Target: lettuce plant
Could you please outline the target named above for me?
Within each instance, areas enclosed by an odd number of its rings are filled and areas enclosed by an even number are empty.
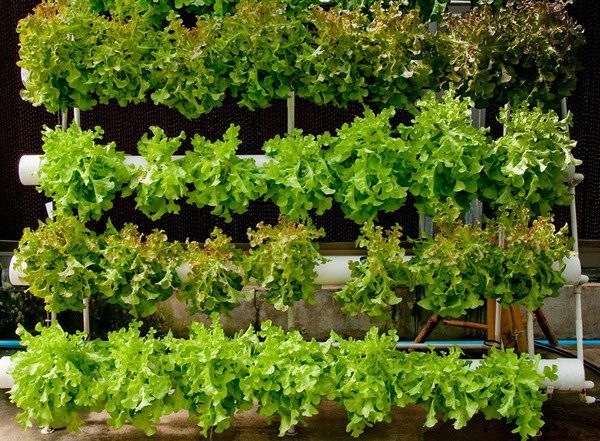
[[[438,34],[439,51],[445,53],[449,63],[441,82],[442,87],[455,87],[461,95],[471,97],[479,108],[487,106],[491,102],[515,104],[524,101],[534,104],[542,103],[549,107],[572,93],[576,85],[576,72],[581,69],[577,51],[584,44],[583,31],[568,14],[566,8],[570,1],[549,2],[541,0],[508,1],[506,6],[497,8],[477,7],[465,13],[445,16],[448,32]]]
[[[135,317],[146,317],[156,311],[158,302],[168,299],[173,293],[173,288],[178,286],[179,280],[177,273],[179,249],[179,244],[168,241],[164,232],[156,230],[146,236],[138,231],[137,227],[132,224],[126,224],[119,232],[110,224],[101,238],[101,251],[102,257],[99,263],[100,270],[97,284],[99,292],[110,302],[124,307]]]
[[[482,199],[498,213],[504,210],[510,210],[523,206],[528,207],[532,215],[547,215],[551,213],[555,205],[569,205],[573,197],[564,179],[567,167],[582,164],[571,153],[577,142],[569,138],[568,126],[572,120],[571,115],[561,120],[554,111],[544,111],[539,105],[531,109],[526,103],[507,109],[501,109],[499,120],[506,128],[507,133],[493,142],[490,150],[483,161],[485,178],[486,182],[481,191]]]
[[[400,303],[402,299],[398,294],[399,287],[412,285],[408,265],[403,262],[405,251],[401,243],[402,232],[400,226],[396,225],[385,233],[382,227],[373,225],[373,223],[366,223],[361,230],[361,234],[356,242],[357,247],[366,248],[367,255],[363,261],[349,263],[351,271],[351,279],[344,284],[343,288],[334,294],[335,299],[341,304],[342,311],[352,314],[362,313],[385,320],[391,318],[390,307]]]
[[[95,141],[102,138],[103,130],[98,126],[93,131],[80,129],[77,125],[73,125],[64,132],[46,127],[43,133],[43,147],[44,153],[39,171],[39,183],[38,190],[53,199],[56,209],[67,212],[75,212],[81,221],[92,219],[98,220],[104,212],[112,207],[115,196],[129,180],[132,172],[130,168],[123,163],[124,154],[116,150],[116,146],[112,142],[106,145],[99,144]]]
[[[246,283],[254,282],[266,288],[263,297],[278,310],[285,311],[296,301],[303,300],[310,304],[314,304],[314,292],[317,288],[314,282],[317,275],[315,267],[326,260],[319,252],[319,247],[316,239],[323,237],[325,233],[323,229],[318,229],[310,223],[296,223],[280,217],[279,223],[273,226],[260,222],[254,230],[248,229],[249,242],[251,247],[248,254],[243,261]]]
[[[101,254],[97,236],[75,217],[71,215],[57,212],[54,219],[48,219],[44,222],[39,221],[37,230],[26,228],[15,253],[15,266],[21,269],[29,286],[29,290],[33,295],[44,299],[47,311],[58,312],[69,310],[81,311],[84,307],[83,300],[95,294],[98,289]]]
[[[146,133],[138,143],[138,151],[146,159],[147,163],[136,170],[133,175],[129,184],[129,191],[124,194],[135,192],[136,207],[154,221],[167,213],[178,213],[180,209],[178,201],[186,195],[187,191],[186,183],[188,178],[180,162],[172,160],[172,155],[180,148],[182,141],[185,137],[185,133],[181,132],[179,136],[172,138],[166,135],[163,129],[152,125],[149,130],[153,133],[150,139]]]
[[[358,223],[376,219],[377,212],[392,212],[403,206],[407,196],[407,169],[403,168],[400,158],[406,153],[407,146],[403,139],[393,136],[390,120],[396,113],[390,107],[377,114],[367,108],[363,117],[357,117],[351,125],[345,124],[336,131],[336,137],[331,141],[327,159],[337,180],[335,197],[346,217]]]
[[[239,136],[239,126],[231,125],[221,139],[213,143],[196,134],[192,139],[193,150],[186,152],[184,157],[181,161],[181,166],[191,186],[186,193],[188,203],[193,204],[200,208],[207,206],[213,207],[211,213],[223,217],[227,223],[232,220],[231,213],[241,214],[247,211],[250,202],[257,199],[266,192],[265,179],[261,170],[251,158],[241,158],[236,155],[237,148],[241,143]]]
[[[484,130],[473,127],[471,121],[472,101],[455,96],[453,92],[446,92],[442,100],[438,100],[435,94],[431,93],[415,104],[419,111],[413,120],[411,126],[400,125],[400,129],[407,145],[406,152],[402,157],[403,166],[410,172],[409,190],[415,199],[415,205],[419,213],[432,217],[453,216],[455,211],[466,211],[480,190],[478,183],[483,167],[482,160],[489,148],[489,141]]]
[[[241,252],[231,243],[231,239],[222,233],[221,229],[215,228],[210,237],[203,245],[196,242],[186,241],[178,258],[181,263],[177,270],[179,274],[183,274],[182,281],[176,293],[178,299],[188,305],[187,310],[191,313],[202,312],[210,316],[213,312],[224,312],[239,306],[239,299],[246,296],[242,293],[243,283],[243,277],[241,267]]]
[[[272,161],[267,162],[263,167],[268,189],[265,195],[265,200],[271,200],[280,208],[280,212],[292,221],[298,221],[306,218],[313,212],[319,216],[332,207],[332,196],[335,192],[335,180],[329,165],[325,158],[325,150],[331,139],[328,133],[315,137],[311,135],[302,136],[301,130],[296,130],[292,133],[283,137],[277,136],[266,142],[262,147],[266,154]]]

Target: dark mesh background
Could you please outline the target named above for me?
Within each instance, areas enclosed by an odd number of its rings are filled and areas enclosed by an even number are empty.
[[[23,187],[18,180],[18,161],[23,154],[41,154],[41,132],[43,125],[54,125],[58,117],[19,99],[21,85],[19,69],[16,65],[18,57],[18,36],[15,31],[18,20],[28,14],[38,0],[3,0],[3,21],[0,33],[0,67],[3,80],[0,86],[2,100],[0,124],[0,152],[3,161],[0,167],[0,240],[20,240],[23,228],[36,226],[38,219],[44,219],[46,198],[31,187]],[[104,142],[115,141],[119,149],[136,155],[136,143],[151,125],[157,125],[173,136],[184,130],[188,136],[198,133],[212,140],[219,139],[231,123],[240,125],[243,143],[239,152],[243,154],[261,153],[260,147],[267,139],[286,132],[286,101],[274,102],[271,107],[251,112],[237,106],[235,99],[229,99],[222,107],[196,120],[191,121],[183,117],[176,111],[148,104],[122,108],[117,105],[101,106],[82,114],[82,126],[86,129],[99,125],[105,130]],[[569,109],[574,113],[575,119],[572,135],[579,143],[575,153],[585,164],[578,170],[585,174],[585,180],[577,189],[580,238],[600,240],[600,223],[598,219],[600,199],[600,165],[598,148],[600,139],[598,116],[599,90],[598,86],[599,66],[593,63],[598,55],[598,33],[593,31],[599,15],[599,3],[592,0],[579,0],[571,9],[573,17],[587,29],[586,36],[588,43],[581,55],[586,70],[580,73],[577,92],[569,101]],[[153,222],[134,210],[133,198],[117,199],[114,207],[108,214],[118,228],[123,222],[135,222],[143,232],[156,228],[164,229],[172,240],[189,238],[199,240],[206,238],[215,225],[219,226],[237,242],[246,242],[246,230],[262,220],[272,223],[277,222],[278,210],[273,204],[257,201],[253,203],[249,212],[235,218],[229,225],[211,214],[209,209],[199,210],[182,202],[181,214],[163,216],[159,221]],[[345,122],[350,122],[362,111],[359,105],[344,109],[316,106],[302,100],[296,100],[296,126],[306,133],[333,132]],[[326,228],[326,242],[354,242],[360,227],[344,218],[339,208],[335,207],[315,220],[316,225]],[[386,226],[399,222],[407,235],[415,238],[418,233],[418,218],[410,200],[398,213],[380,215],[380,222]],[[568,219],[568,210],[561,208],[557,212],[557,219],[562,223]],[[409,121],[407,114],[401,113],[395,118],[405,123]],[[105,218],[91,226],[104,229]],[[492,125],[494,109],[490,109],[488,120]]]

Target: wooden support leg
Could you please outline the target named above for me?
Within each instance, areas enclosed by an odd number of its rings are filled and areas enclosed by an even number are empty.
[[[433,314],[429,319],[423,328],[414,340],[414,343],[423,343],[429,336],[433,331],[437,325],[440,321],[440,317],[439,314]]]

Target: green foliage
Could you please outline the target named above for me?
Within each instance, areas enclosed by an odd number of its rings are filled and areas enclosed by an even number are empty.
[[[225,218],[228,223],[232,220],[231,212],[241,214],[247,211],[250,202],[260,197],[266,190],[265,178],[252,158],[243,159],[236,156],[236,151],[241,142],[238,136],[239,132],[239,126],[231,125],[223,136],[223,140],[219,140],[213,143],[198,135],[194,136],[192,140],[193,151],[187,151],[181,165],[192,187],[187,193],[187,202],[201,208],[205,206],[215,207],[211,213]]]
[[[346,431],[351,433],[353,437],[358,437],[366,427],[372,427],[375,423],[384,421],[388,423],[392,421],[392,407],[398,399],[397,392],[394,386],[397,376],[401,370],[401,365],[398,361],[398,353],[395,349],[397,338],[394,330],[380,336],[376,328],[372,328],[366,335],[364,340],[342,339],[333,332],[331,339],[339,344],[339,349],[336,353],[336,361],[331,370],[333,386],[329,398],[337,401],[346,409],[349,420]]]
[[[402,228],[397,225],[385,233],[382,227],[367,223],[362,227],[361,234],[356,242],[357,247],[366,248],[367,255],[364,261],[350,262],[351,278],[342,288],[334,294],[335,299],[342,305],[341,310],[353,314],[362,313],[385,320],[391,318],[390,306],[398,304],[403,300],[398,295],[398,289],[403,286],[408,286],[412,285],[410,272],[407,264],[403,260],[406,250],[401,246]]]
[[[100,374],[105,382],[106,398],[105,409],[111,418],[106,422],[117,430],[127,423],[149,435],[156,433],[154,425],[159,424],[161,416],[168,415],[174,411],[169,393],[172,387],[172,379],[175,366],[169,358],[165,356],[165,340],[155,338],[153,329],[145,336],[140,335],[139,322],[133,322],[128,329],[122,329],[108,334],[108,342],[102,350],[109,362],[102,366]]]
[[[43,2],[17,26],[21,44],[19,65],[32,74],[21,96],[34,105],[43,105],[51,112],[76,107],[85,110],[114,101],[123,106],[150,100],[176,109],[189,118],[195,118],[221,105],[227,93],[240,98],[239,104],[250,109],[268,106],[273,99],[286,98],[291,90],[315,103],[346,106],[351,102],[371,102],[414,110],[412,105],[423,89],[449,88],[455,83],[461,95],[470,96],[479,107],[491,100],[516,102],[524,100],[549,104],[573,92],[576,74],[580,67],[576,51],[583,44],[582,29],[566,14],[565,1],[551,2],[529,0],[498,8],[481,7],[460,15],[445,15],[448,31],[430,35],[427,19],[439,20],[448,3],[441,0],[416,0],[405,2],[342,1],[328,11],[311,0],[266,1],[137,0],[124,2],[94,0]],[[196,25],[190,28],[184,25],[180,15],[196,16]]]
[[[181,285],[177,291],[177,298],[188,305],[187,310],[191,313],[202,312],[210,316],[213,312],[222,312],[230,310],[239,305],[239,298],[244,297],[242,290],[243,284],[243,279],[240,266],[241,262],[241,252],[231,244],[231,239],[222,233],[222,231],[215,227],[210,238],[206,240],[203,246],[195,242],[186,241],[179,257],[181,265],[176,269],[182,280]]]
[[[439,231],[434,238],[427,236],[416,242],[413,248],[414,255],[409,267],[416,285],[423,287],[424,298],[417,303],[424,309],[438,313],[444,317],[458,317],[466,314],[467,310],[476,308],[483,305],[483,295],[486,291],[490,282],[489,266],[483,264],[490,249],[488,245],[488,233],[480,228],[459,224],[454,226],[446,225],[441,225]]]
[[[57,212],[54,220],[48,218],[45,222],[39,221],[36,231],[26,227],[15,255],[15,267],[21,269],[29,286],[29,290],[33,295],[44,299],[48,311],[59,312],[67,310],[83,310],[83,301],[97,291],[100,251],[96,235],[88,229],[74,216]]]
[[[180,209],[177,201],[186,195],[187,191],[186,183],[188,178],[180,162],[172,160],[172,156],[179,148],[183,139],[185,139],[184,131],[177,137],[171,138],[166,135],[163,129],[151,125],[152,139],[146,133],[138,143],[138,151],[146,159],[147,164],[138,168],[134,173],[129,185],[131,192],[136,192],[136,207],[154,221],[166,213],[178,213]]]
[[[167,26],[159,32],[156,48],[152,52],[152,61],[153,69],[150,73],[154,86],[150,97],[155,104],[161,104],[176,109],[183,115],[191,119],[209,112],[223,103],[230,83],[221,50],[217,44],[220,40],[219,28],[221,24],[217,18],[206,18],[197,21],[196,27],[187,29],[179,17],[170,14]]]
[[[485,294],[487,298],[498,298],[504,306],[517,305],[526,307],[531,312],[541,307],[545,298],[558,296],[560,288],[566,283],[562,275],[564,267],[563,259],[571,256],[572,240],[569,236],[567,224],[557,232],[551,218],[542,216],[530,222],[530,213],[523,208],[495,221],[488,222],[486,230],[495,233],[497,238],[501,231],[505,237],[503,250],[497,246],[491,248],[488,252],[490,264],[489,273],[492,282]]]
[[[562,98],[570,95],[576,86],[576,73],[581,67],[577,54],[578,50],[584,43],[582,27],[576,24],[566,11],[567,1],[548,2],[541,0],[510,1],[506,7],[498,8],[482,7],[473,9],[463,14],[449,15],[445,17],[448,33],[439,34],[439,51],[446,54],[449,63],[444,76],[443,87],[456,87],[461,95],[470,96],[478,107],[485,107],[490,101],[515,103],[526,101],[535,104],[539,102],[547,104],[556,103]]]
[[[362,340],[344,339],[335,334],[323,344],[304,340],[297,331],[286,332],[266,321],[258,333],[250,329],[232,338],[226,337],[218,324],[208,328],[194,322],[188,339],[178,339],[168,335],[160,340],[152,330],[144,337],[139,330],[140,323],[134,322],[129,328],[110,333],[106,342],[96,340],[83,343],[85,336],[79,333],[70,337],[55,323],[49,328],[38,327],[39,335],[32,336],[21,328],[19,332],[28,350],[13,355],[14,366],[10,372],[16,382],[10,392],[12,400],[25,411],[17,417],[24,427],[31,427],[34,419],[38,424],[67,425],[67,430],[79,430],[83,412],[106,410],[111,417],[108,423],[117,429],[127,422],[151,435],[161,416],[186,409],[205,435],[211,427],[220,432],[228,428],[236,412],[248,410],[256,400],[260,415],[280,419],[279,434],[317,413],[319,404],[326,395],[347,409],[349,420],[347,431],[356,436],[379,421],[391,421],[392,406],[421,405],[427,410],[426,426],[433,427],[438,418],[454,420],[454,428],[461,428],[480,410],[489,418],[504,418],[515,425],[514,431],[524,439],[537,433],[542,424],[541,406],[547,397],[539,388],[545,378],[556,380],[556,368],[538,369],[539,357],[530,360],[525,356],[519,357],[511,351],[495,351],[474,365],[464,359],[459,349],[452,349],[447,354],[431,352],[400,352],[395,349],[397,337],[394,331],[381,334],[373,327]]]
[[[300,97],[309,99],[317,104],[331,104],[341,107],[345,107],[352,101],[363,102],[368,95],[368,89],[366,81],[372,74],[369,55],[366,50],[376,50],[363,41],[364,30],[367,26],[368,20],[366,16],[356,11],[340,10],[333,9],[329,11],[319,8],[315,8],[310,11],[307,19],[316,29],[313,44],[306,44],[301,47],[297,59],[299,77],[296,93]]]
[[[267,290],[262,296],[278,310],[285,311],[292,305],[294,301],[303,300],[310,304],[314,304],[314,292],[317,287],[314,282],[317,275],[315,269],[316,265],[323,263],[327,260],[319,253],[319,246],[315,240],[325,235],[324,229],[317,229],[310,223],[299,223],[288,221],[281,216],[279,223],[273,226],[260,222],[257,226],[256,230],[248,229],[248,237],[251,248],[243,263],[246,284],[253,280]]]
[[[83,334],[68,335],[56,322],[51,327],[45,328],[38,324],[35,330],[41,334],[35,336],[31,335],[20,324],[17,332],[22,345],[26,347],[26,351],[19,351],[10,358],[14,366],[10,372],[15,384],[9,392],[11,401],[24,411],[15,418],[25,428],[32,428],[34,420],[38,426],[66,427],[68,431],[78,432],[84,422],[79,413],[85,411],[100,411],[104,408],[105,398],[102,381],[99,375],[99,362],[102,357],[89,349]]]
[[[573,197],[564,180],[566,168],[577,165],[582,162],[574,158],[571,152],[577,143],[569,137],[568,126],[571,122],[571,116],[561,120],[554,111],[544,112],[540,106],[531,109],[525,104],[510,109],[501,109],[499,122],[506,126],[507,134],[493,142],[490,151],[484,160],[484,168],[486,179],[485,185],[481,190],[482,199],[498,212],[521,206],[527,206],[533,215],[548,215],[555,205],[569,205]]]
[[[114,142],[102,146],[95,141],[102,138],[103,130],[97,126],[94,131],[83,131],[74,124],[64,132],[59,129],[52,129],[45,127],[43,134],[43,147],[44,153],[39,171],[39,183],[38,190],[54,200],[56,209],[66,212],[75,212],[82,221],[90,219],[98,220],[103,212],[111,208],[114,197],[129,180],[131,171],[123,162],[125,154],[116,151]]]
[[[454,217],[456,212],[465,211],[469,208],[470,202],[477,197],[479,176],[483,169],[482,159],[489,149],[489,142],[486,136],[487,131],[473,127],[471,121],[471,109],[474,103],[469,99],[456,98],[453,92],[446,92],[441,102],[432,92],[417,103],[418,113],[413,120],[412,126],[399,126],[407,145],[407,153],[402,155],[403,168],[410,170],[409,192],[415,197],[415,205],[420,213],[432,217],[447,216]]]
[[[263,167],[268,189],[265,195],[265,200],[271,200],[279,207],[282,214],[292,221],[297,221],[307,218],[313,209],[317,215],[321,215],[332,206],[332,195],[335,191],[335,181],[328,163],[325,158],[325,150],[331,139],[328,133],[315,137],[311,135],[302,136],[301,130],[296,130],[292,133],[283,137],[277,136],[266,142],[263,146],[266,155],[274,160],[266,163]]]
[[[318,414],[317,407],[331,387],[328,372],[334,360],[329,352],[330,343],[321,344],[315,340],[305,341],[302,335],[297,331],[284,332],[281,328],[272,326],[270,322],[264,322],[258,335],[261,340],[260,346],[248,369],[248,374],[241,381],[240,386],[247,400],[256,401],[259,405],[257,413],[266,417],[269,423],[275,416],[280,420],[279,436],[284,436],[287,431],[299,423],[306,424],[304,418]]]
[[[548,397],[539,388],[540,382],[545,378],[552,380],[557,380],[556,368],[546,367],[543,373],[538,372],[538,364],[541,357],[537,355],[533,361],[527,358],[527,354],[516,355],[512,349],[503,351],[493,350],[490,355],[484,358],[481,365],[477,368],[478,380],[482,389],[486,392],[488,399],[488,406],[482,409],[487,419],[503,417],[507,422],[516,424],[513,433],[518,433],[523,441],[531,437],[535,437],[544,423],[542,419],[542,406]]]
[[[358,223],[375,219],[378,212],[391,212],[400,208],[405,202],[408,186],[404,181],[408,175],[407,171],[401,167],[400,158],[406,151],[407,146],[403,140],[393,136],[390,120],[394,115],[394,110],[389,108],[376,115],[373,111],[366,109],[363,118],[357,117],[351,125],[345,124],[336,132],[337,136],[332,140],[327,159],[337,180],[335,199],[340,205],[346,217]]]
[[[361,36],[363,40],[368,39],[369,45],[375,49],[375,53],[367,52],[367,61],[371,64],[372,77],[367,79],[370,100],[382,107],[392,107],[414,111],[414,104],[421,96],[424,89],[438,89],[440,66],[446,63],[443,55],[436,52],[434,42],[436,37],[431,34],[427,22],[421,19],[417,10],[402,12],[407,9],[403,2],[391,1],[388,7],[382,7],[381,3],[375,3],[372,7],[373,19]],[[442,2],[428,0],[431,3],[446,3]]]
[[[556,232],[551,218],[540,217],[530,223],[528,210],[520,210],[497,222],[489,220],[485,227],[456,224],[440,224],[440,229],[434,238],[426,236],[414,244],[414,257],[410,263],[409,268],[413,275],[415,284],[424,287],[424,297],[418,304],[424,308],[444,316],[457,317],[465,314],[467,310],[483,305],[483,298],[498,299],[503,306],[518,305],[532,311],[540,307],[545,298],[558,296],[559,290],[565,282],[561,274],[564,267],[563,259],[571,255],[566,227]],[[504,247],[499,241],[500,235],[504,236]]]
[[[208,430],[214,426],[215,432],[220,433],[230,427],[237,411],[242,412],[252,407],[252,401],[248,401],[243,392],[241,383],[248,375],[249,366],[253,364],[254,351],[258,344],[255,333],[250,330],[232,339],[227,337],[220,326],[215,324],[208,330],[202,323],[192,322],[190,328],[190,335],[188,339],[169,339],[165,344],[168,351],[166,357],[171,360],[175,367],[175,388],[171,398],[176,409],[185,409],[189,411],[189,418],[197,423],[203,436],[207,436]]]
[[[219,44],[219,53],[227,67],[228,76],[231,81],[230,92],[235,97],[240,96],[239,105],[247,107],[251,110],[262,107],[267,107],[273,99],[286,99],[293,89],[292,83],[296,70],[296,48],[303,46],[307,37],[305,28],[298,18],[286,15],[286,5],[278,0],[256,1],[249,0],[239,3],[235,15],[227,15],[223,19]]]
[[[168,299],[173,293],[173,287],[178,285],[177,273],[179,248],[177,243],[168,242],[167,237],[162,231],[156,230],[146,236],[138,231],[137,226],[127,223],[119,232],[109,223],[107,230],[101,237],[101,248],[102,258],[99,263],[101,270],[97,284],[99,290],[110,302],[124,307],[135,317],[145,317],[155,312],[157,302]]]

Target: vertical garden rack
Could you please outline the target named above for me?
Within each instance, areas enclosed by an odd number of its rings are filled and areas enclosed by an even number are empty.
[[[561,377],[557,383],[548,386],[558,389],[577,391],[585,390],[590,385],[585,382],[585,373],[572,363],[563,362],[555,362],[559,367],[559,376]],[[576,290],[576,313],[578,317],[576,322],[578,327],[578,357],[580,354],[580,341],[582,337],[581,326],[581,303]],[[293,98],[288,99],[288,132],[294,125],[294,103]],[[488,320],[486,327],[489,331],[493,323],[494,333],[494,340],[498,340],[498,320]],[[579,267],[579,278],[574,280],[574,284],[579,288],[579,295],[581,283],[585,283],[585,279],[581,275],[581,270]],[[532,326],[530,317],[528,317],[528,334]],[[571,214],[575,217],[575,206],[573,201]],[[18,284],[18,273],[14,276],[10,275]],[[571,188],[574,193],[575,179],[571,184]],[[532,331],[530,335],[529,343],[533,342]],[[63,118],[63,127],[67,121]],[[564,380],[567,376],[571,379],[568,381]],[[84,329],[86,326],[86,319],[84,319]],[[574,233],[576,236],[576,227],[574,227]],[[412,347],[419,347],[418,343]],[[488,304],[490,310],[493,308]],[[487,314],[491,319],[492,315]],[[583,361],[581,357],[579,361]],[[576,219],[574,225],[576,226]]]

